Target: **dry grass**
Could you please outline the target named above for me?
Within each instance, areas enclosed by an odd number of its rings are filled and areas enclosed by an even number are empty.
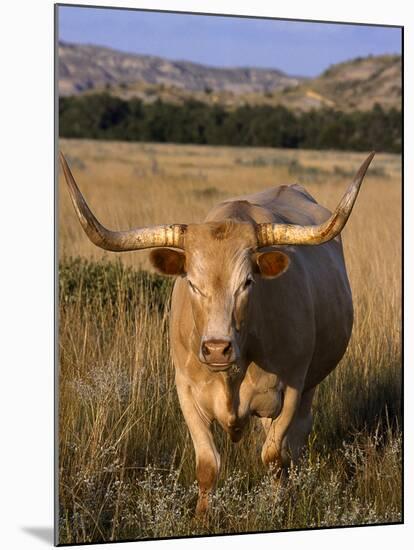
[[[177,403],[168,343],[168,300],[172,282],[139,270],[148,267],[146,252],[123,254],[119,265],[114,254],[105,254],[87,241],[74,214],[65,188],[60,189],[60,459],[60,543],[146,538],[208,533],[225,533],[401,521],[401,437],[400,428],[401,352],[401,181],[399,156],[377,155],[343,236],[356,313],[351,344],[340,366],[320,387],[315,408],[315,428],[300,469],[294,469],[276,493],[260,462],[261,431],[253,420],[249,434],[235,446],[217,429],[216,437],[224,462],[213,513],[207,525],[192,519],[195,497],[193,448]],[[296,181],[303,182],[318,201],[332,208],[365,155],[349,153],[114,143],[62,140],[60,147],[66,153],[82,190],[99,218],[111,228],[126,228],[140,224],[201,221],[211,206],[226,197]],[[86,261],[68,259],[80,257]]]

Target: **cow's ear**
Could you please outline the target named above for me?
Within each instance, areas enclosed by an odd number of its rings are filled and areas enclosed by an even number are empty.
[[[185,272],[185,256],[184,252],[179,251],[167,248],[156,248],[151,251],[150,258],[151,263],[156,270],[165,275],[183,275]]]
[[[285,272],[289,268],[290,261],[289,257],[284,253],[280,251],[269,251],[271,252],[256,253],[254,259],[256,267],[257,272],[259,272],[262,277],[267,278],[275,278],[279,276]]]

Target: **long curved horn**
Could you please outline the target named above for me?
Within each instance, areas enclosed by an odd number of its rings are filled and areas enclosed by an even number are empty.
[[[89,208],[83,196],[78,187],[62,152],[60,152],[60,161],[70,193],[71,199],[78,217],[83,228],[90,240],[96,245],[104,249],[117,252],[159,247],[171,247],[184,249],[184,237],[187,226],[182,224],[162,225],[138,228],[127,231],[111,231],[101,225]]]
[[[257,224],[256,229],[258,248],[275,245],[315,245],[322,244],[331,240],[337,236],[343,229],[348,219],[353,207],[366,172],[376,152],[371,152],[359,169],[353,181],[334,212],[327,221],[319,225],[313,225],[305,226],[288,224],[268,223]]]

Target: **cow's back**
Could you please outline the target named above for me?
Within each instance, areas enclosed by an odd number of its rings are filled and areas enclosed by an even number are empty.
[[[330,211],[321,205],[307,192],[305,188],[297,184],[291,185],[284,185],[272,188],[258,193],[230,198],[213,208],[208,215],[206,221],[218,221],[227,216],[230,210],[234,214],[238,209],[241,216],[245,217],[247,204],[248,206],[249,216],[254,222],[271,221],[304,225],[321,223],[329,217]],[[264,217],[268,218],[265,220],[261,219]]]

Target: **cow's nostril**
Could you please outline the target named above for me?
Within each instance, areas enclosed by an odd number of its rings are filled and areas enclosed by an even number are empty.
[[[202,346],[202,353],[204,357],[207,357],[210,353],[210,351],[207,345],[205,344],[207,343],[203,343]]]
[[[227,356],[230,355],[232,348],[231,342],[230,342],[224,347],[223,351],[223,355]]]

